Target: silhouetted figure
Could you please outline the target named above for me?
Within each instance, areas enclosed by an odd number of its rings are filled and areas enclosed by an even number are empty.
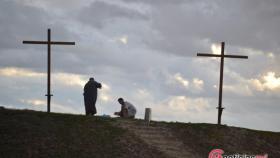
[[[102,85],[94,80],[94,78],[90,78],[89,80],[84,87],[84,99],[86,115],[95,115],[97,113],[95,105],[97,98],[97,88],[102,88]]]
[[[136,110],[135,106],[132,104],[128,102],[123,100],[123,98],[119,98],[118,101],[122,106],[121,107],[121,111],[119,112],[115,112],[114,114],[124,118],[135,118],[135,115],[137,111]]]

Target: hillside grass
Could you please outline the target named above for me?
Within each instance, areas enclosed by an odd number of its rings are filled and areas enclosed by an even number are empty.
[[[137,138],[123,129],[112,126],[112,121],[116,120],[100,117],[78,115],[62,114],[38,112],[26,110],[12,110],[2,109],[0,112],[0,158],[25,158],[38,157],[75,158],[86,158],[93,157],[97,158],[102,157],[106,158],[121,157],[127,158],[131,157],[141,157],[141,155],[149,155],[149,157],[155,157],[162,154],[151,148],[142,148],[142,142]]]
[[[276,158],[280,157],[280,133],[278,132],[262,131],[243,128],[226,126],[226,125],[209,124],[203,123],[174,123],[156,122],[157,126],[166,126],[170,128],[174,135],[176,135],[178,139],[182,140],[185,145],[190,148],[196,153],[202,157],[208,157],[209,152],[214,149],[223,149],[227,155],[236,154],[261,155],[268,154],[270,158]]]
[[[137,136],[127,130],[117,126],[119,118],[110,118],[76,115],[38,112],[27,110],[10,110],[1,108],[0,111],[0,157],[7,158],[53,157],[60,158],[76,158],[74,157],[85,158],[91,157],[100,158],[111,158],[115,157],[128,158],[154,158],[152,157],[163,158],[167,156],[153,147],[149,146],[145,143]],[[224,126],[220,126],[213,124],[197,123],[199,124],[187,123],[178,123],[156,122],[152,121],[150,126],[163,127],[168,128],[171,133],[188,148],[201,157],[207,157],[210,151],[217,148],[222,149],[228,154],[268,154],[270,158],[276,158],[280,157],[280,133],[274,132],[252,130],[243,128]],[[135,126],[143,124],[143,120],[134,120]]]

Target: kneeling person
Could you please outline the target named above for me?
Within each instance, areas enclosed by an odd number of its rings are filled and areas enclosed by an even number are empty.
[[[121,107],[121,111],[119,112],[115,112],[114,114],[124,118],[135,118],[136,110],[135,106],[128,102],[123,100],[123,98],[119,98],[118,101],[122,106]]]

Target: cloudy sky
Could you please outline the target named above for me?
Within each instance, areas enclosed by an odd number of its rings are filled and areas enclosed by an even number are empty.
[[[153,120],[217,123],[217,112],[219,80],[219,59],[198,57],[195,53],[220,53],[220,42],[225,41],[225,54],[248,55],[250,59],[225,59],[223,104],[225,108],[222,119],[223,124],[263,130],[280,131],[280,61],[280,35],[279,31],[280,21],[280,1],[276,0],[217,0],[213,1],[205,0],[58,0],[0,0],[0,105],[8,108],[27,109],[46,111],[47,57],[47,47],[43,45],[23,45],[22,40],[47,40],[47,28],[52,28],[52,39],[58,41],[76,41],[76,46],[52,46],[52,91],[53,95],[51,111],[55,112],[80,114],[84,114],[83,97],[83,87],[89,77],[94,76],[96,80],[102,83],[103,87],[99,92],[97,107],[98,115],[111,114],[121,108],[116,99],[122,97],[135,105],[138,109],[137,118],[143,118],[146,106],[152,108]]]

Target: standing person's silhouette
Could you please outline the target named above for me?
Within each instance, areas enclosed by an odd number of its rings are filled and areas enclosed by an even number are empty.
[[[84,87],[84,99],[86,115],[95,115],[97,113],[95,105],[97,97],[97,88],[102,88],[102,85],[94,80],[94,78],[90,78],[89,80]]]

